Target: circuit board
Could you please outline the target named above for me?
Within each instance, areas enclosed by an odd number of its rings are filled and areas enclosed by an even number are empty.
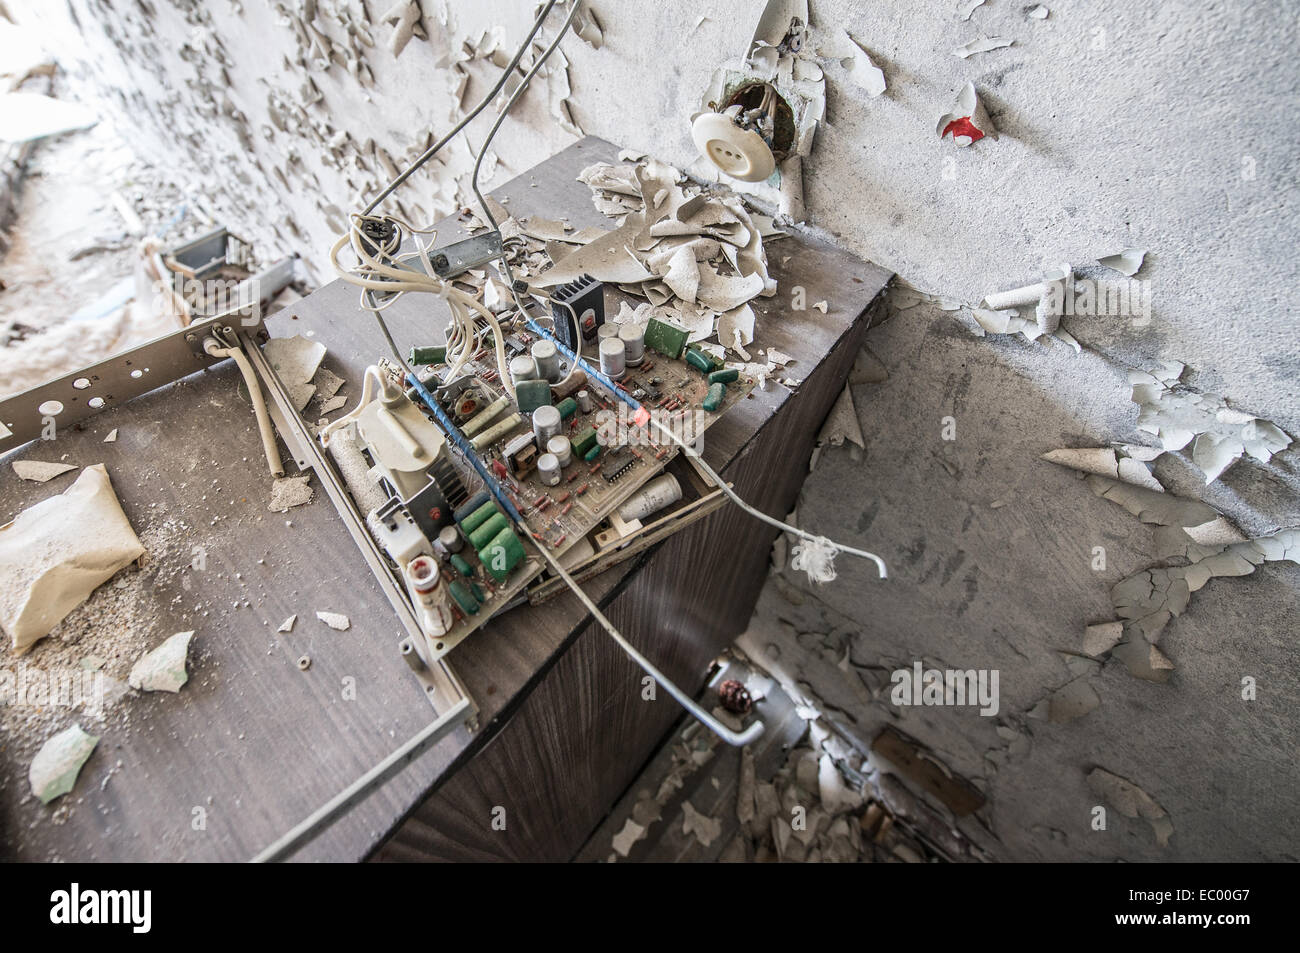
[[[531,445],[532,415],[521,413],[519,423],[477,450],[480,461],[491,470],[521,516],[534,541],[560,559],[605,523],[618,508],[657,475],[681,448],[652,425],[636,426],[631,409],[597,379],[584,382],[589,410],[579,406],[562,423],[559,433],[576,445],[583,435],[597,434],[591,450],[581,454],[575,450],[555,485],[546,485],[535,466],[517,469],[510,450]],[[742,375],[726,386],[721,403],[713,410],[702,409],[711,385],[703,371],[685,361],[647,349],[641,365],[629,368],[617,385],[634,398],[662,425],[673,430],[689,446],[695,444],[705,430],[752,391],[757,381]],[[544,559],[532,552],[503,579],[494,579],[473,546],[464,546],[459,555],[472,574],[456,581],[472,588],[479,604],[470,613],[462,603],[454,609],[455,622],[442,636],[428,640],[433,659],[443,657],[496,613],[514,603],[545,568]],[[443,408],[456,426],[463,426],[476,412],[505,396],[492,352],[484,350],[467,363],[458,393]],[[486,489],[474,468],[457,457],[454,462],[472,498]],[[536,337],[521,331],[512,336],[515,346],[528,346]],[[436,367],[428,385],[438,384]]]

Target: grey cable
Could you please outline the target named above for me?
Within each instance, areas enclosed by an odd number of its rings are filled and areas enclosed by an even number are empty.
[[[475,118],[498,94],[514,71],[538,31],[558,0],[548,0],[524,40],[492,89],[451,131],[417,158],[407,169],[397,175],[364,210],[363,215],[370,215],[376,207],[439,151]]]

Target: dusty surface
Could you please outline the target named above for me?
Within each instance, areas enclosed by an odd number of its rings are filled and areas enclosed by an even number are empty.
[[[953,314],[924,303],[894,314],[868,334],[868,348],[889,372],[887,381],[852,386],[867,446],[859,462],[848,447],[824,449],[800,496],[799,525],[878,552],[889,565],[890,579],[876,582],[871,565],[840,556],[838,580],[816,588],[790,569],[774,574],[760,599],[745,643],[751,655],[796,680],[829,720],[858,742],[853,764],[871,775],[870,742],[891,723],[928,745],[937,759],[988,795],[989,805],[956,826],[997,858],[1057,860],[1292,860],[1300,855],[1300,828],[1290,805],[1296,780],[1294,700],[1300,685],[1292,660],[1300,565],[1270,561],[1243,578],[1213,579],[1165,630],[1158,645],[1175,667],[1165,685],[1135,678],[1114,658],[1095,668],[1079,658],[1086,625],[1114,618],[1109,587],[1142,568],[1161,564],[1152,527],[1093,493],[1082,476],[1038,458],[1050,449],[1139,439],[1125,375],[1096,356],[1007,339],[975,338]],[[1234,517],[1249,536],[1300,523],[1300,477],[1293,452],[1270,463],[1239,462],[1204,493],[1204,500]],[[939,669],[998,669],[1001,709],[991,718],[970,707],[900,707],[891,703],[891,673],[920,661]],[[1174,831],[1167,848],[1158,847],[1147,822],[1111,812],[1108,831],[1092,831],[1090,810],[1101,802],[1086,781],[1096,767],[1136,784],[1168,812]],[[1076,720],[1055,724],[1041,717],[1040,703],[1074,678],[1080,660],[1100,705]],[[1153,468],[1170,492],[1196,496],[1204,479],[1188,459],[1165,454]],[[1253,701],[1242,697],[1245,676],[1262,686]],[[942,440],[943,417],[955,418],[955,441]],[[1104,548],[1104,568],[1096,568],[1096,546]]]

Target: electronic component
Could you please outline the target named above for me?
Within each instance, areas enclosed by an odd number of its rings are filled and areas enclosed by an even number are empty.
[[[533,413],[533,430],[538,448],[544,451],[549,440],[559,434],[562,426],[561,411],[553,406],[548,405],[537,408]]]
[[[407,582],[421,611],[424,629],[430,635],[436,638],[446,634],[455,621],[448,603],[446,590],[442,583],[438,562],[429,556],[421,554],[407,564],[405,572]]]
[[[554,289],[551,294],[553,318],[556,338],[570,350],[577,351],[579,337],[588,342],[595,339],[599,328],[605,325],[605,309],[603,284],[588,274]],[[574,327],[574,315],[577,319],[577,328]]]
[[[461,241],[456,242],[430,252],[430,263],[436,277],[445,280],[455,277],[473,268],[478,268],[500,258],[502,253],[502,238],[499,230],[490,230]]]
[[[545,339],[540,339],[532,344],[531,355],[536,365],[538,377],[552,383],[560,380],[561,372],[559,354],[554,343]]]
[[[621,324],[618,334],[624,345],[625,353],[625,362],[628,367],[639,367],[643,362],[644,356],[644,328],[638,324]]]
[[[412,347],[408,359],[411,365],[434,365],[444,363],[446,356],[446,346],[428,346],[426,347]]]
[[[594,410],[594,403],[589,391],[584,389],[576,392],[576,401],[581,412],[585,414],[590,413]]]
[[[644,345],[672,359],[676,359],[680,356],[689,336],[686,329],[667,323],[656,318],[650,318],[644,333]]]
[[[702,403],[702,408],[707,411],[717,411],[722,404],[725,396],[725,384],[721,383],[714,383],[710,385],[706,395]]]
[[[516,402],[521,413],[532,413],[540,407],[550,405],[552,399],[550,386],[544,379],[520,381],[516,386]]]
[[[448,525],[440,531],[438,539],[439,542],[448,554],[452,554],[459,553],[463,547],[463,539],[457,528],[453,525]]]
[[[508,397],[501,396],[465,423],[461,429],[465,436],[472,437],[479,433],[501,413],[507,409],[510,402]]]
[[[555,454],[547,452],[538,458],[537,465],[538,476],[542,483],[548,486],[554,486],[560,483],[562,477],[560,464]]]
[[[552,386],[553,397],[558,402],[575,394],[587,386],[588,380],[586,372],[580,369],[575,369],[565,380]]]
[[[618,517],[626,522],[642,519],[675,502],[682,498],[682,489],[676,477],[671,474],[664,474],[649,483],[637,493],[628,499],[618,510]]]
[[[522,416],[517,413],[513,413],[501,421],[495,424],[471,439],[471,445],[476,450],[482,450],[513,430],[523,422]]]
[[[502,457],[509,472],[519,479],[526,477],[533,469],[536,464],[538,450],[533,434],[520,434],[505,445],[502,451]]]
[[[546,451],[557,458],[558,466],[562,468],[568,466],[572,458],[572,448],[569,439],[565,436],[559,435],[553,437],[547,442]]]
[[[601,340],[599,345],[600,365],[601,372],[612,380],[620,380],[626,375],[624,342],[618,336],[610,336]]]
[[[534,360],[530,355],[520,354],[509,361],[509,371],[512,381],[516,386],[520,383],[527,380],[536,380],[539,376],[538,369]]]

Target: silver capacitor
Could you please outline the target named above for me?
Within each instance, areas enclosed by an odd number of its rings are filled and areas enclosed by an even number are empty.
[[[682,498],[682,488],[673,474],[664,474],[649,483],[621,506],[618,512],[620,518],[626,522],[642,519],[675,502]]]
[[[545,453],[538,458],[536,465],[539,479],[544,485],[554,486],[560,483],[562,477],[560,463],[553,453]]]
[[[545,448],[546,452],[555,456],[561,468],[568,466],[572,459],[572,451],[570,439],[562,434],[550,438],[547,442]]]
[[[509,370],[512,381],[516,384],[522,381],[538,379],[539,373],[534,359],[530,355],[519,354],[509,362]]]
[[[544,338],[532,343],[531,354],[536,365],[538,377],[553,383],[559,380],[561,376],[559,353],[554,343]]]
[[[626,375],[625,358],[625,345],[620,337],[609,337],[600,341],[599,352],[600,368],[603,374],[612,380],[620,380]]]
[[[644,341],[645,327],[634,324],[625,324],[620,326],[619,337],[625,348],[625,364],[630,367],[637,367],[643,362],[644,354]]]
[[[594,409],[594,402],[589,392],[586,389],[577,391],[575,398],[581,413],[591,413]]]
[[[618,337],[620,325],[609,323],[604,323],[598,328],[597,333],[598,341],[604,340],[611,337]]]
[[[463,539],[458,529],[454,526],[449,525],[441,529],[439,533],[438,541],[449,554],[460,552],[463,547]]]
[[[545,452],[550,439],[560,434],[562,426],[561,412],[554,405],[544,405],[535,409],[532,415],[533,429],[538,449]]]

